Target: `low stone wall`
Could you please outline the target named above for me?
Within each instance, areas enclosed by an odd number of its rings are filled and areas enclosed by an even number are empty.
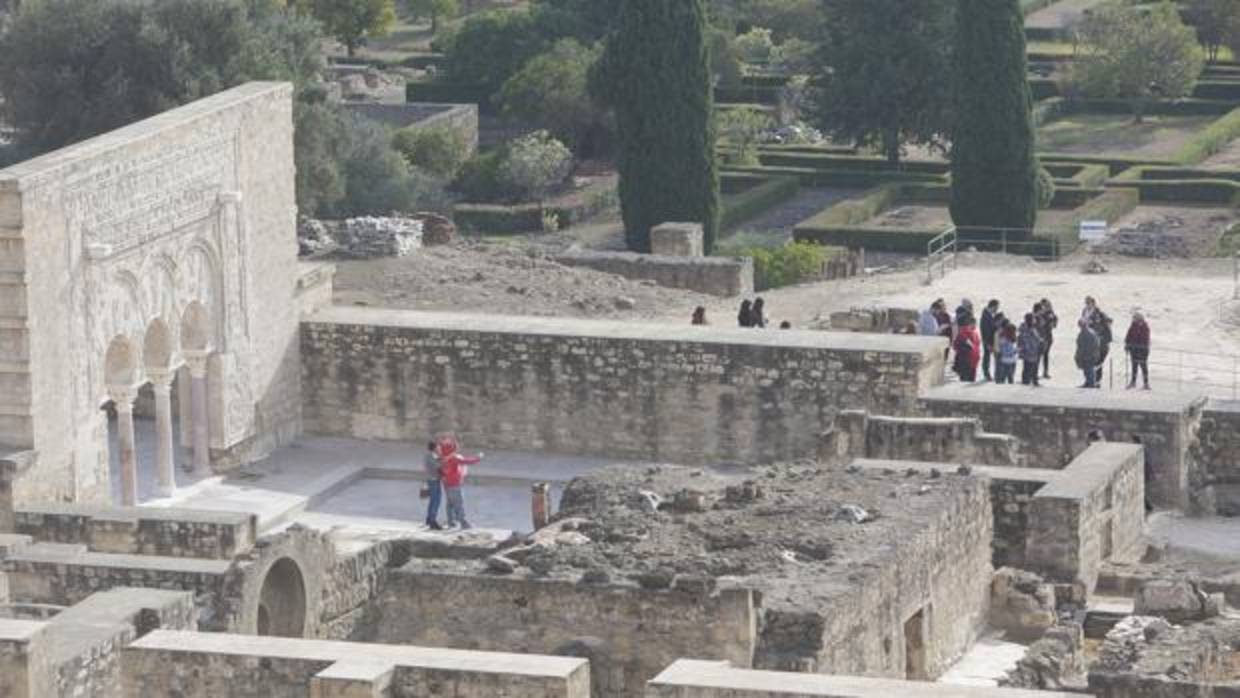
[[[0,454],[0,535],[15,532],[14,503],[12,484],[15,478],[17,465],[15,460]]]
[[[752,293],[754,289],[753,260],[747,257],[696,257],[644,254],[628,252],[581,251],[562,254],[555,257],[555,262],[572,267],[584,267],[636,280],[649,280],[666,287],[690,290],[722,297],[733,297]]]
[[[1069,698],[1078,694],[931,683],[922,681],[910,681],[748,670],[735,668],[726,663],[682,659],[669,667],[650,683],[645,698],[974,698]]]
[[[1147,489],[1152,502],[1159,507],[1187,509],[1195,466],[1190,452],[1202,414],[1204,399],[1180,395],[1120,393],[1044,387],[1037,390],[991,385],[955,385],[931,389],[921,399],[926,412],[932,416],[977,417],[988,431],[1009,434],[1020,439],[1028,467],[1062,469],[1089,446],[1089,433],[1097,429],[1108,442],[1140,443],[1145,447]]]
[[[52,695],[53,678],[45,636],[48,624],[43,621],[0,619],[0,696],[15,698],[39,698]]]
[[[1144,456],[1142,447],[1132,444],[1096,443],[1079,456],[1063,473],[1033,496],[1029,516],[1029,534],[1026,547],[1026,565],[1054,582],[1082,586],[1088,594],[1096,585],[1101,564],[1104,560],[1140,558],[1144,522]]]
[[[367,103],[345,102],[341,104],[347,110],[395,129],[409,129],[420,131],[441,128],[457,131],[465,138],[469,155],[476,153],[479,142],[479,123],[478,106],[473,104],[421,103]]]
[[[1203,412],[1194,455],[1199,466],[1196,477],[1192,483],[1196,513],[1209,515],[1240,516],[1240,403],[1211,401]]]
[[[1002,466],[1019,465],[1019,441],[1010,436],[986,433],[977,418],[931,418],[872,416],[862,410],[844,410],[837,416],[834,427],[824,442],[825,451],[820,457],[831,459],[865,458],[887,460],[908,460],[952,464],[982,464]]]
[[[174,695],[184,698],[283,698],[375,696],[382,695],[394,698],[497,698],[589,698],[590,668],[584,659],[407,647],[398,647],[300,639],[166,631],[156,631],[125,648],[123,659],[125,698]]]
[[[16,530],[40,542],[84,545],[93,552],[215,559],[227,559],[252,547],[256,539],[256,515],[239,513],[139,507],[103,508],[70,504],[28,505],[16,512]]]
[[[320,309],[331,306],[333,302],[334,280],[336,269],[334,264],[319,262],[299,262],[299,268],[301,272],[298,277],[297,290],[297,296],[300,300],[302,316],[308,315]]]
[[[373,604],[376,621],[369,641],[467,649],[586,656],[590,657],[594,698],[641,697],[646,682],[670,663],[686,655],[730,660],[748,666],[754,652],[756,625],[753,593],[744,589],[702,594],[671,590],[643,590],[635,584],[585,584],[576,580],[548,579],[525,575],[494,577],[442,569],[427,561],[415,560],[392,575],[386,588]]]
[[[931,338],[657,325],[540,318],[479,316],[336,307],[309,317],[302,325],[304,417],[309,433],[422,442],[430,434],[452,429],[469,443],[516,450],[562,452],[685,462],[769,462],[814,456],[822,434],[840,409],[857,408],[896,415],[911,412],[920,391],[942,378],[941,344]]]

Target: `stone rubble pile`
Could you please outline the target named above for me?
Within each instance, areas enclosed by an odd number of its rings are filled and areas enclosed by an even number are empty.
[[[1225,608],[1225,600],[1221,593],[1210,594],[1203,591],[1197,581],[1185,578],[1155,579],[1146,581],[1138,588],[1134,601],[1134,613],[1139,616],[1151,616],[1161,618],[1176,624],[1204,620],[1219,616]]]
[[[299,221],[298,232],[300,255],[313,257],[330,256],[347,259],[367,259],[408,256],[425,244],[446,244],[455,238],[455,228],[448,219],[432,214],[421,214],[417,217],[402,218],[394,217],[362,217],[336,221],[326,221],[304,218]]]

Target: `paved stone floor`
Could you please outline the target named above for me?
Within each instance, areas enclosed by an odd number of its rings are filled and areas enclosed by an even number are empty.
[[[1021,644],[1004,640],[1001,634],[987,634],[979,639],[964,657],[937,679],[937,683],[980,686],[997,686],[1000,679],[1024,656],[1027,647]]]
[[[1147,518],[1146,531],[1149,538],[1156,542],[1165,542],[1177,557],[1196,556],[1234,561],[1240,568],[1240,518],[1211,517],[1199,518],[1188,517],[1176,512],[1159,512]]]
[[[159,498],[156,492],[153,420],[135,419],[139,472],[139,497],[142,505],[253,513],[259,517],[260,529],[269,530],[295,522],[321,529],[348,527],[355,533],[424,533],[425,501],[419,498],[423,444],[363,441],[343,438],[307,437],[225,477],[196,478],[179,467],[190,458],[186,449],[178,449],[177,492],[170,498]],[[565,484],[572,478],[621,461],[590,457],[510,452],[488,452],[483,463],[470,469],[466,490],[466,510],[472,525],[497,537],[532,529],[530,486],[536,482],[550,482],[556,506]],[[112,434],[114,494],[119,498],[119,463]]]

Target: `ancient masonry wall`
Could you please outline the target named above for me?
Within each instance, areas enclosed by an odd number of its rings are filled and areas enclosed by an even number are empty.
[[[1203,413],[1195,453],[1199,468],[1192,484],[1196,497],[1194,502],[1197,513],[1230,516],[1240,516],[1240,406],[1235,403],[1210,402]]]
[[[1131,560],[1139,557],[1145,512],[1142,447],[1132,444],[1096,443],[1076,459],[1066,471],[1033,496],[1029,514],[1029,531],[1026,550],[1026,566],[1054,582],[1079,585],[1089,592],[1094,590],[1102,561],[1110,559]]]
[[[953,464],[1019,465],[1021,461],[1018,440],[1008,435],[985,433],[977,418],[931,418],[874,416],[860,410],[847,410],[840,413],[830,435],[824,440],[820,458],[830,461],[842,458],[864,458],[886,460],[907,460]]]
[[[1026,466],[1037,468],[1061,469],[1088,448],[1090,431],[1099,431],[1108,442],[1140,443],[1145,447],[1147,490],[1152,502],[1158,507],[1186,509],[1196,472],[1192,448],[1202,416],[1204,401],[1193,397],[1125,394],[1067,389],[1012,390],[999,386],[949,386],[929,390],[922,400],[926,412],[935,416],[978,417],[987,431],[1016,436],[1021,440]]]
[[[915,408],[917,394],[942,377],[942,353],[934,339],[788,331],[777,332],[554,319],[453,315],[358,308],[335,308],[313,315],[302,324],[304,418],[309,432],[377,439],[424,440],[427,435],[451,429],[471,443],[518,450],[581,453],[694,463],[731,461],[764,462],[812,456],[839,409],[858,408],[903,415]]]
[[[529,577],[495,577],[433,569],[416,560],[392,574],[381,596],[373,604],[376,620],[368,641],[398,644],[525,653],[566,654],[589,657],[595,697],[641,696],[646,682],[679,657],[692,656],[730,660],[740,666],[749,666],[754,648],[755,616],[751,591],[735,590],[701,594],[674,590],[653,591],[619,584],[594,584]]]
[[[806,671],[834,674],[906,678],[910,651],[920,655],[911,663],[921,667],[914,679],[936,678],[971,646],[984,626],[989,609],[989,584],[992,572],[991,560],[992,518],[986,483],[976,480],[962,490],[944,511],[898,549],[894,563],[872,573],[872,577],[860,585],[859,594],[839,596],[834,606],[825,607],[816,614],[822,640],[810,661],[789,667],[788,660],[795,654],[781,646],[797,640],[775,629],[785,623],[768,610],[755,663],[755,668]]]
[[[137,368],[136,383],[145,382],[144,339],[155,320],[160,320],[172,345],[174,365],[181,360],[182,321],[194,302],[205,309],[208,327],[201,327],[210,346],[208,404],[210,447],[223,458],[243,458],[292,439],[299,432],[296,284],[297,280],[291,86],[283,83],[250,83],[0,171],[0,416],[0,444],[35,451],[34,465],[20,473],[14,486],[18,503],[41,501],[105,502],[110,496],[104,405],[111,382],[128,380],[104,363],[110,346],[127,346]]]
[[[637,280],[649,280],[666,287],[691,290],[715,296],[730,297],[752,293],[754,289],[754,274],[752,257],[692,257],[622,252],[580,251],[559,255],[555,259],[558,263],[573,267],[584,267]]]

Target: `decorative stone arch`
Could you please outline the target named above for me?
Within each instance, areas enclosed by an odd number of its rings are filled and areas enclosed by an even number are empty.
[[[207,308],[202,302],[195,300],[188,304],[182,314],[180,330],[180,346],[182,351],[188,354],[193,353],[205,353],[211,351],[213,335],[211,319]]]
[[[148,326],[144,337],[143,350],[143,362],[149,376],[158,373],[166,373],[172,370],[176,353],[176,346],[170,329],[167,323],[157,317]]]
[[[140,355],[133,342],[123,334],[118,334],[110,342],[105,353],[104,368],[104,378],[108,391],[133,390],[140,378],[139,361]]]
[[[317,638],[322,632],[323,584],[337,564],[334,546],[326,533],[294,525],[280,533],[264,536],[259,544],[232,571],[210,622],[200,624],[201,628],[211,631],[291,637]]]
[[[256,633],[261,636],[271,636],[300,638],[305,637],[307,622],[306,584],[301,568],[294,560],[287,556],[276,561],[267,571],[260,588],[256,617]]]

